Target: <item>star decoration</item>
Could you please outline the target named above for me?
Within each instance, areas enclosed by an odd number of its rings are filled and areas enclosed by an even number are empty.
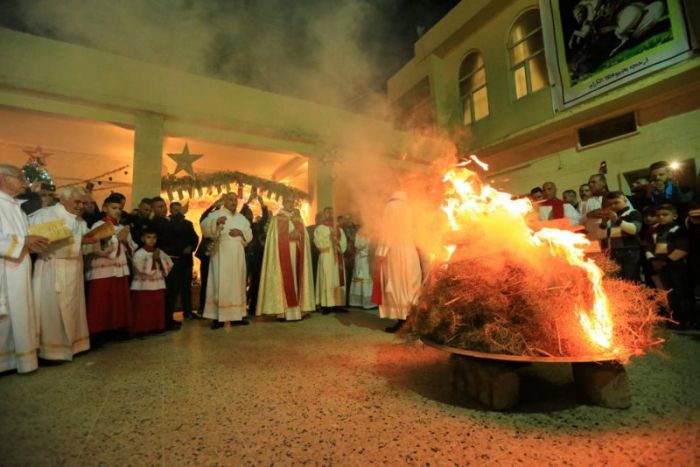
[[[24,149],[23,152],[28,155],[32,164],[36,164],[37,163],[41,165],[45,165],[46,163],[45,158],[49,157],[52,153],[45,153],[39,144],[35,149]]]
[[[173,173],[173,175],[177,174],[179,171],[183,170],[187,172],[191,177],[195,177],[194,171],[192,165],[195,161],[203,157],[203,154],[190,154],[187,142],[181,153],[168,153],[169,157],[177,163],[176,167]]]

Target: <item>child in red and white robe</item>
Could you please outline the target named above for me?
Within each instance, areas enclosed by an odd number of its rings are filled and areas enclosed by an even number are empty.
[[[86,279],[88,283],[87,312],[88,327],[91,335],[107,331],[124,329],[130,327],[131,307],[129,284],[129,269],[126,256],[136,249],[137,245],[132,240],[128,226],[119,225],[118,220],[121,213],[121,198],[111,195],[105,199],[103,205],[104,217],[92,226],[91,232],[101,229],[104,224],[111,224],[115,233],[110,237],[86,248],[88,255],[86,259]]]
[[[131,332],[138,334],[161,331],[165,330],[165,290],[166,286],[165,279],[174,265],[171,259],[166,253],[154,247],[157,241],[157,235],[155,231],[146,229],[143,233],[141,239],[143,246],[134,253],[133,260],[133,269],[134,275],[131,287],[132,293],[131,297],[132,305]]]

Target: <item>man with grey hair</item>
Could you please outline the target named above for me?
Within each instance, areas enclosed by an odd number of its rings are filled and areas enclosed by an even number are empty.
[[[80,216],[84,208],[86,192],[80,187],[67,187],[59,190],[59,203],[53,206],[42,208],[30,216],[30,224],[39,224],[57,221],[62,221],[71,233],[71,237],[51,243],[39,256],[35,264],[33,286],[35,309],[40,325],[39,355],[42,359],[72,361],[73,355],[90,349],[89,333],[86,315],[83,269],[82,243],[95,243],[86,236],[88,229],[87,224]]]
[[[38,366],[37,347],[37,324],[35,316],[31,285],[31,263],[28,252],[41,252],[48,244],[48,240],[43,237],[28,234],[28,221],[14,197],[26,190],[26,181],[21,170],[15,166],[0,164],[0,372],[16,369],[20,374],[36,370]]]

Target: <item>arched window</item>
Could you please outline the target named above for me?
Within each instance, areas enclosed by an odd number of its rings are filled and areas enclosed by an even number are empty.
[[[468,125],[484,118],[489,115],[487,86],[485,69],[482,55],[478,52],[471,52],[463,61],[460,67],[459,76],[460,98],[461,98],[463,114],[463,124]]]
[[[544,52],[539,10],[533,9],[525,12],[517,19],[511,30],[508,47],[516,94],[516,98],[519,99],[535,92],[547,85],[548,81]]]

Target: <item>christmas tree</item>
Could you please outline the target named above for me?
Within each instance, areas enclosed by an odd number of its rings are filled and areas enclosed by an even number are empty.
[[[54,186],[53,179],[46,169],[44,161],[40,159],[31,159],[22,167],[22,171],[29,185],[39,182],[43,184],[47,184]]]

